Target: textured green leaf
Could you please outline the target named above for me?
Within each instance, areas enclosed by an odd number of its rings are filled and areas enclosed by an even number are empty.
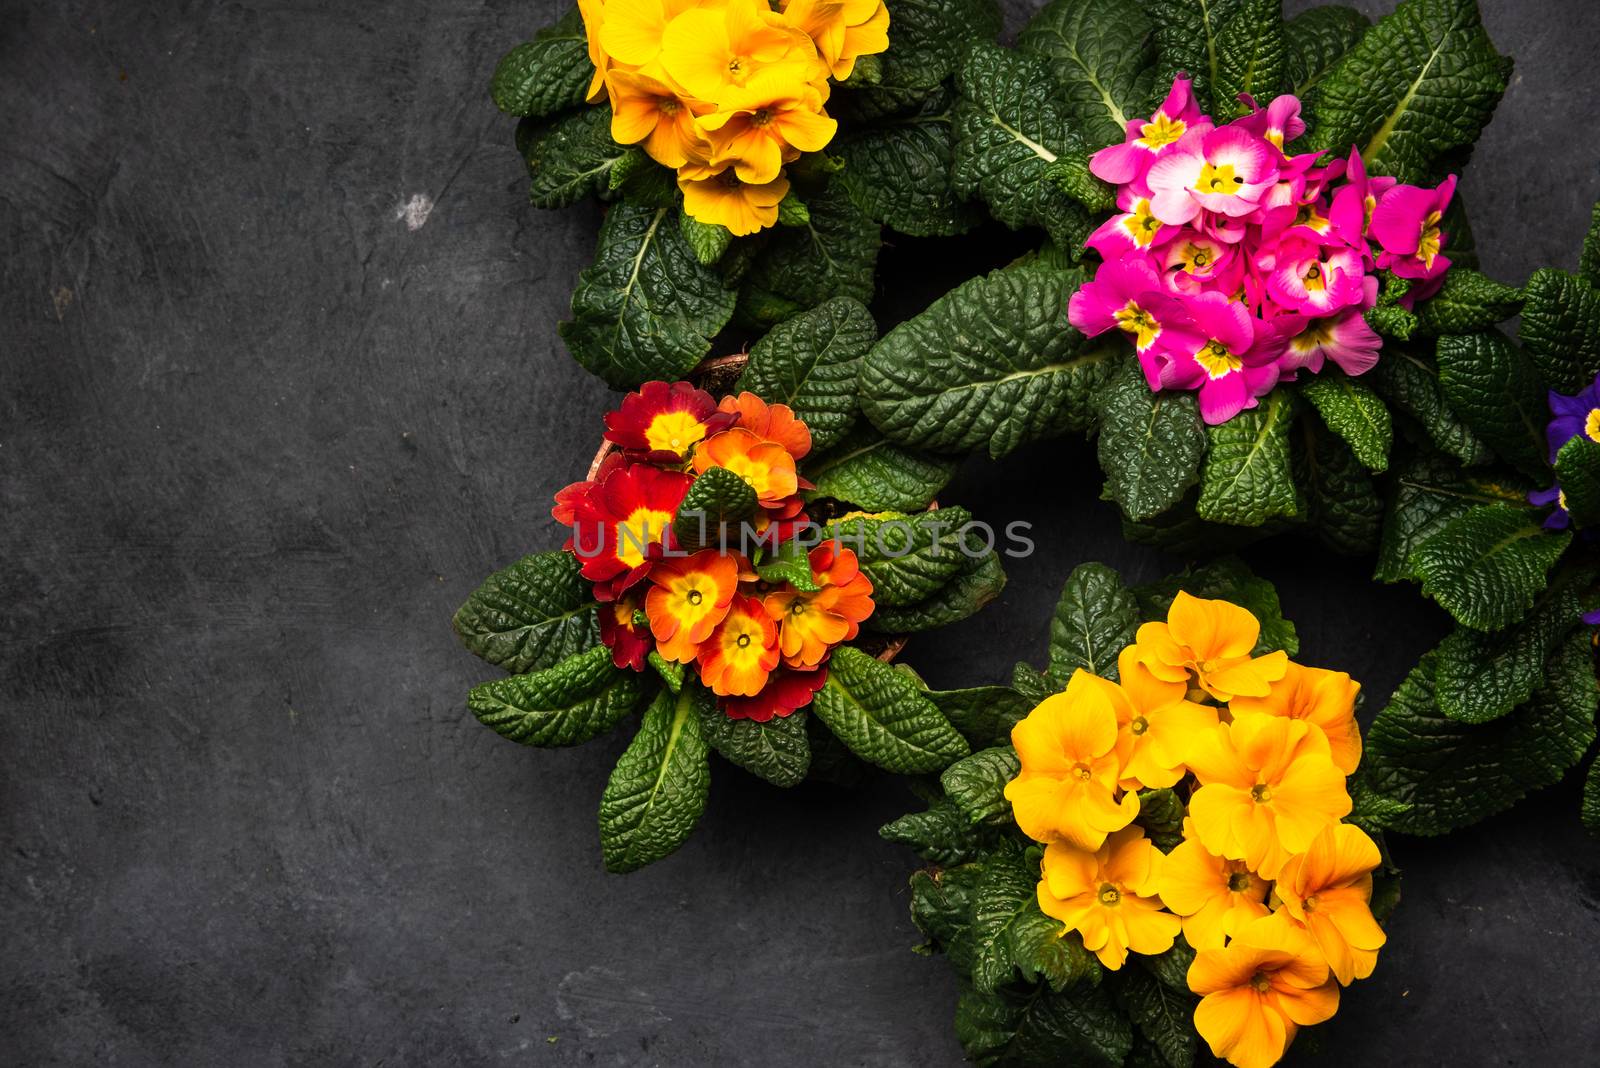
[[[1212,81],[1214,116],[1220,121],[1245,115],[1249,109],[1236,98],[1241,93],[1252,94],[1263,107],[1285,88],[1288,65],[1285,29],[1281,15],[1281,0],[1244,0],[1229,19],[1216,39],[1215,73]]]
[[[1289,529],[1304,526],[1301,518],[1277,518],[1255,527],[1231,527],[1208,522],[1200,518],[1196,513],[1199,491],[1195,486],[1174,507],[1159,515],[1143,521],[1123,520],[1121,524],[1124,539],[1133,543],[1188,557],[1207,557],[1235,551]]]
[[[1563,637],[1576,627],[1582,612],[1576,592],[1566,585],[1556,588],[1521,622],[1500,632],[1489,634],[1459,626],[1437,647],[1436,693],[1439,710],[1452,719],[1468,723],[1482,723],[1503,716],[1528,699],[1543,679],[1546,662]]]
[[[1544,531],[1527,510],[1501,505],[1481,505],[1457,517],[1427,539],[1413,552],[1409,566],[1422,578],[1424,594],[1435,598],[1458,622],[1478,630],[1499,630],[1521,619],[1545,587],[1546,574],[1571,541],[1570,533]]]
[[[982,219],[982,207],[961,200],[951,180],[954,156],[953,93],[940,92],[928,98],[920,108],[908,114],[886,118],[872,124],[853,126],[828,147],[846,164],[838,179],[866,216],[899,232],[919,237],[948,236],[965,232]]]
[[[499,110],[512,115],[539,117],[583,103],[595,68],[589,58],[583,23],[575,6],[557,24],[539,31],[533,40],[516,46],[499,61],[491,81],[491,96]]]
[[[931,691],[927,695],[973,747],[981,749],[1009,743],[1011,728],[1031,711],[1036,703],[1008,686],[985,686],[951,691]]]
[[[712,467],[696,477],[685,495],[673,520],[673,532],[678,544],[689,551],[716,542],[725,525],[735,525],[753,516],[759,507],[756,490],[742,477],[727,467]]]
[[[1352,143],[1361,145],[1363,158],[1370,172],[1394,175],[1404,182],[1422,182],[1430,179],[1429,165],[1442,153],[1474,144],[1505,90],[1511,62],[1495,50],[1480,21],[1476,0],[1404,0],[1393,13],[1380,20],[1322,81],[1313,147],[1342,151]]]
[[[1596,692],[1588,634],[1580,632],[1564,643],[1550,662],[1547,681],[1530,701],[1512,713],[1487,724],[1464,724],[1439,714],[1433,690],[1437,654],[1426,653],[1373,724],[1368,737],[1363,766],[1375,787],[1383,794],[1412,806],[1389,824],[1395,831],[1421,835],[1443,834],[1478,821],[1509,807],[1531,790],[1555,783],[1578,761],[1595,739]]]
[[[1047,59],[1050,72],[1061,90],[1071,120],[1090,148],[1122,143],[1129,121],[1149,114],[1153,85],[1155,53],[1150,21],[1134,0],[1053,0],[1035,14],[1018,37],[1017,49]]]
[[[1002,29],[1002,17],[995,0],[893,0],[890,4],[891,29],[889,51],[882,56],[881,86],[932,89],[954,72],[964,45],[969,41],[993,40]]]
[[[810,565],[809,548],[797,538],[782,543],[773,551],[764,555],[757,567],[757,572],[764,581],[772,583],[788,582],[800,590],[807,592],[816,592],[819,588]]]
[[[1584,784],[1580,812],[1583,825],[1591,835],[1600,836],[1600,756],[1590,763]]]
[[[1152,392],[1136,360],[1126,359],[1098,395],[1100,432],[1097,454],[1106,476],[1105,493],[1118,503],[1127,519],[1144,520],[1160,514],[1177,503],[1199,479],[1199,464],[1205,450],[1206,437],[1194,393],[1183,391]]]
[[[607,184],[611,198],[623,198],[636,207],[643,209],[676,211],[682,217],[679,192],[676,182],[676,172],[656,162],[636,144],[627,148],[610,169]]]
[[[683,844],[703,813],[710,787],[709,751],[701,731],[700,705],[715,705],[715,698],[701,687],[689,685],[676,695],[663,691],[645,712],[640,729],[614,768],[601,799],[599,821],[604,863],[608,871],[619,873],[633,871],[664,858]]]
[[[612,170],[630,150],[612,140],[610,129],[611,112],[608,105],[565,112],[540,120],[528,119],[518,126],[517,145],[525,161],[529,178],[529,201],[535,208],[560,208],[608,189]]]
[[[1522,290],[1498,282],[1474,270],[1456,266],[1446,272],[1444,285],[1435,296],[1417,306],[1416,311],[1424,332],[1435,334],[1470,334],[1485,330],[1517,314],[1523,303],[1524,295]]]
[[[1571,396],[1590,384],[1600,372],[1600,291],[1584,279],[1549,268],[1542,268],[1531,275],[1525,291],[1526,298],[1519,327],[1519,338],[1549,388]]]
[[[974,954],[971,935],[972,900],[981,871],[980,864],[962,863],[957,866],[914,873],[910,882],[912,920],[931,941],[924,951],[943,951],[954,968],[964,973],[970,971]]]
[[[738,381],[739,388],[756,393],[769,403],[787,404],[807,423],[815,450],[828,449],[843,439],[858,418],[857,381],[861,360],[876,338],[876,325],[866,307],[852,298],[840,297],[828,301],[777,326],[751,348],[748,365]]]
[[[947,484],[958,464],[958,460],[904,448],[891,442],[870,426],[861,426],[849,432],[829,453],[807,462],[805,473],[817,487],[810,497],[828,497],[847,502],[867,511],[914,511],[926,507]]]
[[[1493,459],[1490,450],[1467,426],[1445,401],[1436,367],[1426,355],[1408,348],[1391,345],[1385,347],[1384,357],[1366,377],[1367,382],[1393,406],[1413,417],[1436,447],[1468,466],[1486,463]]]
[[[700,222],[680,209],[678,222],[684,237],[699,262],[708,267],[715,265],[731,245],[733,234],[722,224]]]
[[[961,531],[971,520],[971,514],[961,507],[951,507],[917,514],[883,513],[872,515],[851,514],[834,521],[825,528],[824,538],[836,540],[855,551],[863,573],[872,581],[874,602],[882,608],[913,605],[936,593],[967,566],[969,558]]]
[[[1006,584],[1006,574],[998,556],[991,551],[983,555],[966,558],[960,571],[941,587],[921,600],[902,606],[878,605],[863,626],[882,633],[905,634],[944,628],[972,616],[999,596]]]
[[[1496,330],[1472,335],[1439,337],[1436,351],[1440,385],[1448,403],[1479,439],[1510,463],[1526,473],[1538,473],[1545,469],[1544,425],[1548,418],[1547,402],[1538,374],[1525,354]]]
[[[1195,597],[1228,600],[1250,611],[1262,626],[1253,656],[1280,649],[1293,656],[1299,652],[1298,636],[1293,623],[1284,617],[1276,589],[1271,582],[1256,575],[1237,557],[1224,557],[1210,563],[1135,589],[1143,618],[1165,620],[1172,601],[1180,588]]]
[[[961,196],[982,198],[995,218],[1014,229],[1040,225],[1062,249],[1078,250],[1089,231],[1089,215],[1068,192],[1068,184],[1083,194],[1094,188],[1087,173],[1087,150],[1068,113],[1044,61],[994,45],[977,45],[966,55],[957,78],[959,97],[954,113],[956,136],[953,185]]]
[[[455,613],[453,626],[464,647],[488,662],[519,674],[547,667],[600,643],[591,583],[581,577],[576,557],[561,550],[527,556],[490,576]]]
[[[1211,113],[1212,87],[1217,79],[1219,59],[1216,41],[1227,23],[1243,6],[1243,0],[1147,0],[1145,6],[1153,21],[1158,60],[1156,85],[1170,86],[1173,77],[1187,72],[1194,81],[1194,90],[1204,112]]]
[[[635,707],[643,689],[636,674],[613,667],[609,648],[596,646],[542,670],[491,681],[472,688],[467,705],[480,722],[513,741],[541,747],[575,746],[608,731]]]
[[[1299,513],[1288,434],[1296,410],[1290,394],[1281,388],[1270,393],[1257,408],[1243,411],[1224,424],[1207,427],[1208,448],[1201,478],[1201,491],[1196,511],[1203,520],[1233,525],[1254,526],[1276,516],[1293,516]]]
[[[1318,85],[1337,63],[1360,39],[1371,26],[1366,16],[1353,8],[1339,5],[1315,6],[1287,21],[1284,27],[1286,50],[1286,71],[1289,90],[1306,104],[1313,100]]]
[[[730,718],[715,701],[699,701],[696,706],[701,718],[702,734],[707,744],[730,762],[777,786],[788,787],[796,785],[804,779],[810,767],[810,750],[806,728],[807,712],[803,709],[763,722]]]
[[[1041,986],[1022,992],[985,993],[975,990],[963,991],[957,1006],[956,1032],[968,1056],[979,1068],[1001,1065],[1012,1066],[1050,1065],[1073,1066],[1121,1066],[1133,1046],[1132,1024],[1103,987],[1080,984],[1058,993]]]
[[[1011,806],[1003,792],[1006,784],[1020,772],[1020,764],[1015,751],[1009,744],[978,751],[951,764],[941,775],[941,784],[947,797],[962,813],[969,822],[1004,826],[1011,822]]]
[[[828,681],[812,702],[815,714],[856,755],[893,773],[920,774],[936,772],[970,752],[966,743],[911,677],[851,646],[842,646],[832,654]]]
[[[772,235],[754,261],[739,293],[740,313],[759,325],[770,326],[840,295],[866,304],[874,293],[874,271],[881,243],[880,228],[855,205],[837,179],[805,199],[810,219],[802,226],[781,228]]]
[[[883,839],[909,846],[924,860],[932,864],[949,865],[965,863],[981,856],[992,842],[994,833],[991,829],[976,827],[955,804],[947,800],[941,800],[923,812],[907,814],[881,827],[879,833]]]
[[[1583,530],[1600,525],[1600,444],[1581,434],[1565,443],[1559,451],[1555,467],[1557,481],[1562,491],[1561,500],[1575,526]]]
[[[1169,852],[1183,840],[1182,828],[1186,807],[1182,798],[1172,790],[1165,789],[1143,790],[1138,793],[1140,808],[1135,821],[1158,848],[1164,852]]]
[[[652,649],[646,656],[646,662],[657,674],[670,691],[675,694],[682,690],[687,671],[687,665],[668,660]]]
[[[1162,1062],[1169,1068],[1188,1068],[1194,1061],[1198,1037],[1191,1019],[1198,998],[1165,985],[1141,967],[1126,967],[1117,991],[1118,999],[1139,1031],[1159,1052]]]
[[[1329,368],[1303,386],[1302,394],[1313,404],[1329,429],[1343,438],[1363,465],[1369,470],[1378,473],[1386,471],[1393,434],[1391,416],[1384,402],[1369,388],[1339,371]]]
[[[1333,435],[1312,430],[1306,422],[1308,444],[1297,452],[1296,463],[1307,502],[1307,517],[1321,541],[1334,551],[1346,555],[1362,555],[1375,551],[1379,542],[1383,503],[1372,480],[1344,440]]]
[[[710,350],[710,339],[729,321],[734,305],[734,293],[723,288],[720,277],[700,264],[667,209],[640,208],[623,201],[610,207],[601,229],[596,262],[582,272],[572,302],[573,320],[560,324],[561,335],[580,364],[618,389],[630,389],[649,379],[682,379]]]
[[[1479,504],[1502,504],[1526,508],[1527,485],[1507,473],[1488,471],[1470,475],[1453,459],[1427,450],[1416,453],[1397,470],[1392,495],[1386,510],[1375,578],[1381,582],[1397,582],[1420,577],[1412,571],[1410,561],[1417,547],[1457,517]]]
[[[1579,269],[1579,278],[1593,287],[1600,288],[1600,200],[1591,208],[1591,221],[1582,246]],[[1594,782],[1595,776],[1591,772],[1590,781]]]
[[[1063,687],[1078,668],[1112,681],[1118,678],[1117,658],[1123,647],[1131,643],[1140,621],[1138,603],[1133,593],[1126,589],[1116,571],[1103,564],[1089,561],[1075,568],[1064,585],[1053,615],[1050,628],[1049,675]]]
[[[1066,988],[1094,968],[1076,936],[1066,939],[1061,922],[1045,916],[1038,908],[1036,889],[1040,873],[1019,849],[1002,849],[985,858],[972,900],[972,934],[975,950],[973,982],[979,991],[992,993],[1012,981],[1019,971],[1025,981],[1044,980],[1055,990]]]
[[[862,367],[861,389],[864,412],[890,439],[905,445],[943,452],[969,452],[984,446],[997,459],[1030,441],[1088,428],[1093,424],[1093,395],[1111,373],[1120,342],[1086,338],[1067,324],[1066,306],[1072,292],[1071,277],[1043,267],[1008,267],[968,281],[883,337],[868,355]]]

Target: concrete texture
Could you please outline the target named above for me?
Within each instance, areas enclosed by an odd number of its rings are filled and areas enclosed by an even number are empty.
[[[547,214],[527,209],[510,126],[486,101],[486,78],[497,55],[557,14],[553,0],[323,4],[307,0],[11,0],[0,17],[0,221],[5,239],[0,334],[0,560],[0,919],[0,1058],[9,1064],[949,1065],[960,1062],[949,1021],[956,992],[943,962],[915,957],[903,886],[914,859],[873,832],[912,803],[900,784],[782,792],[721,766],[702,828],[676,857],[628,878],[601,872],[593,811],[624,732],[572,751],[525,751],[475,724],[462,705],[467,687],[493,674],[455,645],[448,616],[480,577],[524,552],[556,544],[546,503],[588,460],[608,392],[569,361],[554,331],[599,219],[592,206]],[[1580,1063],[1600,1044],[1600,858],[1578,829],[1571,786],[1544,792],[1509,815],[1444,841],[1396,841],[1408,881],[1377,976],[1351,990],[1321,1044],[1339,1062]],[[1587,119],[1596,98],[1600,21],[1586,0],[1489,1],[1488,24],[1519,72],[1464,184],[1489,272],[1516,281],[1544,262],[1570,265],[1600,177]],[[1011,589],[979,619],[915,643],[908,659],[939,686],[1002,680],[1017,657],[1039,659],[1053,592],[1073,564],[1098,557],[1149,579],[1174,562],[1121,544],[1088,448],[1066,441],[1032,449],[1002,467],[973,462],[947,494],[993,521],[1032,520],[1043,552],[1013,568]],[[1309,660],[1352,670],[1378,703],[1442,627],[1411,591],[1373,588],[1360,567],[1270,545],[1251,558],[1280,585]],[[911,313],[984,259],[1003,260],[1019,241],[993,233],[968,246],[905,241],[885,254],[884,317]]]

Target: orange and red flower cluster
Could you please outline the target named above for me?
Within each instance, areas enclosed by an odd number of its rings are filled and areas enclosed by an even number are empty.
[[[1122,967],[1129,953],[1158,954],[1171,948],[1180,931],[1198,954],[1188,972],[1189,987],[1201,996],[1194,1023],[1215,1054],[1242,1068],[1266,1068],[1281,1058],[1299,1027],[1327,1020],[1337,1010],[1340,986],[1370,975],[1386,936],[1371,913],[1372,871],[1380,865],[1379,847],[1361,828],[1341,821],[1353,808],[1345,783],[1361,758],[1361,738],[1353,711],[1360,686],[1346,674],[1293,664],[1282,651],[1253,656],[1260,630],[1256,617],[1236,604],[1178,594],[1165,621],[1144,624],[1118,659],[1119,683],[1078,670],[1064,692],[1045,699],[1011,733],[1022,769],[1005,790],[1020,829],[1046,846],[1038,892],[1039,906],[1113,970]],[[1188,798],[1180,844],[1163,854],[1137,824],[1141,789],[1168,789]]]
[[[769,405],[748,391],[717,401],[689,383],[648,382],[606,417],[606,440],[614,445],[591,480],[570,485],[556,494],[555,519],[574,530],[565,547],[576,554],[600,604],[600,631],[616,665],[642,671],[652,651],[668,662],[693,666],[730,717],[766,721],[806,706],[826,680],[826,663],[834,646],[854,638],[873,609],[872,584],[851,550],[829,541],[809,550],[810,582],[766,581],[758,573],[759,554],[789,541],[806,520],[797,463],[811,450],[810,431],[787,405]],[[685,547],[673,527],[693,481],[715,467],[737,474],[755,493],[758,509],[746,522],[754,537],[756,561],[711,531],[712,548]]]

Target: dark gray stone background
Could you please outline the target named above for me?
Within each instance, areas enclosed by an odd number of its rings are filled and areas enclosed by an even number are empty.
[[[550,494],[584,470],[611,395],[569,361],[554,329],[595,238],[598,209],[529,210],[508,122],[487,102],[486,79],[497,56],[556,15],[556,1],[6,0],[0,12],[0,212],[5,238],[0,409],[3,827],[0,1059],[9,1064],[955,1064],[954,983],[942,961],[915,957],[904,886],[914,858],[874,836],[880,823],[914,806],[901,783],[780,791],[719,765],[705,823],[677,856],[628,878],[601,871],[595,805],[627,732],[572,751],[530,751],[500,740],[465,713],[464,691],[493,674],[455,645],[448,617],[479,579],[525,552],[555,546]],[[1375,978],[1355,986],[1321,1040],[1330,1062],[1580,1063],[1600,1044],[1600,858],[1578,828],[1570,783],[1448,841],[1396,840],[1406,892]],[[1487,22],[1519,71],[1464,183],[1489,272],[1518,282],[1538,264],[1572,265],[1600,177],[1593,119],[1600,24],[1590,0],[1488,0]],[[1033,521],[1042,552],[1014,565],[1005,597],[972,622],[914,642],[907,659],[939,687],[1004,680],[1017,657],[1040,660],[1054,591],[1072,566],[1093,557],[1148,580],[1178,563],[1122,544],[1089,448],[1064,441],[966,468],[947,495],[994,522]],[[1371,712],[1443,627],[1412,590],[1374,588],[1362,563],[1330,560],[1290,542],[1250,556],[1281,588],[1310,662],[1348,669],[1368,684]],[[884,253],[883,318],[899,318],[1027,239],[989,232],[965,244],[901,241]]]

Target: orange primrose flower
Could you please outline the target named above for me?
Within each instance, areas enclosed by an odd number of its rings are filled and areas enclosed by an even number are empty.
[[[816,44],[819,55],[835,79],[843,81],[851,77],[858,56],[882,53],[888,49],[889,12],[883,0],[789,0],[781,8],[787,19],[810,35]]]
[[[1015,821],[1027,836],[1045,843],[1063,841],[1089,853],[1099,849],[1108,834],[1126,827],[1139,814],[1138,796],[1130,790],[1118,798],[1121,769],[1116,750],[1118,732],[1115,708],[1102,680],[1080,669],[1075,672],[1064,693],[1052,694],[1012,728],[1011,737],[1021,765],[1020,773],[1004,787],[1004,796],[1012,803]]]
[[[694,467],[697,473],[703,473],[713,467],[723,467],[737,474],[754,489],[758,500],[763,507],[777,506],[796,493],[798,488],[798,477],[794,458],[778,443],[763,440],[747,430],[737,427],[717,434],[705,441],[694,453]]]
[[[1248,922],[1268,915],[1270,910],[1266,904],[1269,888],[1268,883],[1250,870],[1242,860],[1225,859],[1208,851],[1195,834],[1191,821],[1186,819],[1183,828],[1184,840],[1165,856],[1159,876],[1159,896],[1167,908],[1181,917],[1184,936],[1195,950],[1219,949]]]
[[[595,69],[586,91],[585,101],[592,104],[598,102],[606,92],[606,74],[610,67],[610,60],[602,47],[601,40],[605,18],[605,0],[577,0],[580,14],[585,27],[588,56]]]
[[[772,12],[766,0],[731,0],[723,6],[693,8],[672,19],[661,36],[660,59],[672,79],[697,99],[720,104],[729,93],[743,88],[758,74],[775,73],[790,80],[825,87],[827,72],[817,55],[815,44],[806,34],[786,23],[782,15]]]
[[[1289,661],[1285,675],[1271,684],[1269,693],[1262,697],[1236,697],[1229,707],[1234,715],[1261,713],[1302,720],[1317,727],[1329,741],[1334,762],[1347,776],[1355,772],[1361,758],[1362,740],[1354,709],[1361,686],[1346,673],[1307,667]]]
[[[693,160],[705,160],[711,148],[697,127],[696,118],[711,107],[682,96],[671,86],[643,72],[614,69],[609,73],[607,81],[612,109],[611,131],[614,140],[621,144],[642,143],[646,154],[664,166],[678,168]]]
[[[778,217],[778,206],[790,190],[788,179],[781,174],[771,182],[753,186],[740,180],[733,166],[725,164],[715,169],[691,164],[680,170],[678,184],[683,195],[685,212],[700,223],[723,225],[735,236],[750,235],[775,224]]]
[[[1135,640],[1138,658],[1159,680],[1187,682],[1192,689],[1225,703],[1237,696],[1266,696],[1272,683],[1286,672],[1287,654],[1278,650],[1256,659],[1250,656],[1260,634],[1259,622],[1249,611],[1227,601],[1200,599],[1180,590],[1169,608],[1167,622],[1149,622],[1139,626]]]
[[[667,25],[682,12],[696,5],[696,0],[604,0],[604,24],[600,31],[604,50],[613,60],[634,67],[639,67],[654,63],[661,55]]]
[[[782,445],[797,462],[810,453],[813,439],[808,428],[789,406],[782,404],[769,404],[752,392],[744,391],[737,394],[723,397],[719,405],[719,411],[736,417],[736,425],[750,431],[762,439]]]
[[[753,697],[761,692],[779,661],[776,627],[757,598],[735,594],[725,617],[698,650],[701,680],[719,696]]]
[[[795,82],[790,71],[780,68],[760,71],[742,87],[732,87],[724,92],[716,109],[695,119],[699,131],[711,144],[711,164],[731,163],[740,180],[757,186],[777,179],[784,162],[791,162],[803,152],[819,151],[830,142],[837,130],[837,122],[822,112],[822,94],[805,82]]]
[[[764,606],[768,614],[778,624],[778,644],[785,663],[795,668],[812,668],[822,663],[833,647],[856,636],[861,622],[874,610],[872,582],[860,569],[856,555],[851,549],[827,542],[809,551],[809,560],[814,582],[819,588],[814,592],[801,591],[788,584],[766,595]]]
[[[657,562],[650,575],[652,585],[645,599],[645,611],[660,654],[667,660],[686,664],[695,661],[699,647],[726,615],[738,586],[739,565],[733,555],[723,555],[718,549],[704,549],[688,557],[670,557]]]
[[[1091,853],[1059,841],[1046,847],[1037,895],[1041,911],[1065,924],[1064,932],[1079,931],[1085,948],[1095,953],[1105,967],[1117,971],[1125,962],[1129,951],[1149,955],[1160,954],[1171,948],[1181,925],[1177,917],[1164,911],[1155,893],[1159,869],[1163,859],[1139,826],[1129,826],[1108,836],[1101,848]]]
[[[1187,764],[1202,785],[1191,795],[1189,812],[1200,841],[1214,854],[1243,861],[1265,879],[1275,879],[1288,857],[1305,851],[1323,830],[1351,812],[1352,805],[1343,773],[1334,765],[1326,737],[1303,721],[1251,714],[1208,732],[1192,750]]]
[[[1192,991],[1203,996],[1194,1013],[1195,1027],[1215,1055],[1240,1068],[1269,1068],[1281,1058],[1300,1027],[1320,1023],[1332,1017],[1338,1008],[1339,988],[1308,936],[1279,913],[1247,923],[1226,947],[1199,951],[1186,974]]]
[[[1219,722],[1217,709],[1187,701],[1185,683],[1161,681],[1142,664],[1132,646],[1119,654],[1119,684],[1111,683],[1118,721],[1118,755],[1124,788],[1168,788],[1182,779],[1187,754],[1200,737]]]
[[[1375,967],[1378,950],[1386,943],[1386,935],[1371,913],[1372,872],[1381,862],[1380,850],[1368,835],[1353,824],[1339,823],[1326,828],[1305,853],[1286,862],[1275,888],[1284,911],[1306,929],[1338,982],[1343,985],[1368,977]]]

